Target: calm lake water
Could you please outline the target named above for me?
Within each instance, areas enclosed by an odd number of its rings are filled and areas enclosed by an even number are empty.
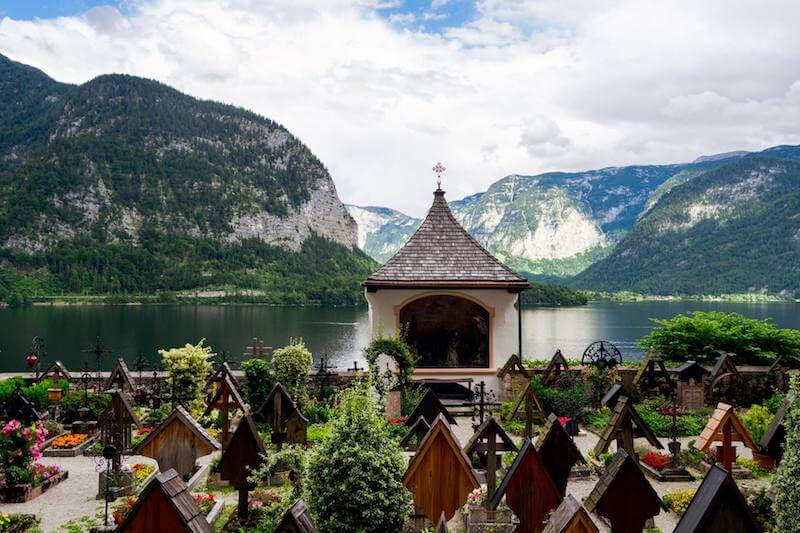
[[[327,353],[332,363],[342,369],[352,367],[353,361],[358,360],[361,367],[366,366],[359,350],[368,343],[368,320],[366,308],[290,308],[250,305],[163,305],[99,306],[38,306],[15,309],[0,308],[0,371],[22,370],[31,339],[37,335],[45,339],[47,354],[44,365],[58,358],[71,370],[78,371],[82,368],[86,349],[97,335],[114,352],[106,358],[105,368],[110,369],[116,357],[123,356],[131,366],[140,353],[152,361],[158,361],[157,349],[178,346],[204,338],[217,351],[226,350],[238,360],[255,335],[269,346],[280,347],[293,338],[302,338],[317,358]],[[579,357],[587,345],[598,339],[610,340],[620,348],[625,358],[638,359],[642,355],[635,343],[653,327],[650,318],[668,318],[678,313],[699,310],[734,311],[753,318],[771,318],[780,327],[800,329],[800,303],[778,303],[758,304],[703,302],[653,302],[623,303],[601,302],[573,308],[541,308],[526,310],[523,317],[524,355],[530,358],[548,359],[558,347],[569,357]]]

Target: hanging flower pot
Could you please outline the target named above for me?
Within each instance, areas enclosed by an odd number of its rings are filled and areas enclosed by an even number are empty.
[[[33,368],[37,365],[39,361],[39,357],[38,356],[35,352],[31,352],[26,358],[26,363],[28,367],[32,369]]]
[[[62,398],[62,388],[48,388],[47,391],[48,395],[48,399],[51,403],[56,404],[60,402]]]

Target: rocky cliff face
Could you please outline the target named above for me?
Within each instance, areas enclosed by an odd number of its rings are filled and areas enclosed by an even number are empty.
[[[356,222],[358,229],[358,246],[372,258],[382,263],[389,259],[410,237],[421,223],[420,219],[413,218],[393,209],[378,207],[362,207],[351,205],[347,205],[348,212]]]

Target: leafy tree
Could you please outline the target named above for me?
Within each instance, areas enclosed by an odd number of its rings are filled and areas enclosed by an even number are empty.
[[[188,343],[182,347],[165,350],[159,350],[164,367],[170,374],[171,384],[175,389],[176,393],[183,394],[190,398],[190,408],[193,414],[199,415],[198,411],[202,411],[204,400],[204,394],[206,379],[212,368],[211,360],[215,355],[210,346],[204,346],[205,339],[201,339],[196,346]]]
[[[411,497],[401,482],[405,467],[405,460],[399,446],[388,434],[385,423],[372,396],[371,388],[366,384],[359,384],[342,392],[341,402],[332,424],[332,434],[313,451],[309,461],[307,485],[307,500],[320,530],[333,533],[380,532],[401,531],[411,511]]]
[[[689,360],[711,363],[718,359],[720,351],[729,352],[738,364],[770,364],[779,354],[800,362],[800,330],[780,329],[767,320],[750,319],[736,313],[726,313],[714,311],[706,312],[697,311],[686,315],[680,314],[671,319],[661,320],[653,320],[658,326],[640,340],[639,345],[645,349],[654,349],[669,359],[680,361]]]
[[[275,383],[275,378],[271,362],[263,359],[254,359],[245,360],[241,365],[245,375],[245,386],[243,391],[247,402],[253,412],[257,412],[266,401]]]
[[[283,385],[301,409],[308,403],[308,393],[309,373],[311,369],[313,360],[311,352],[307,348],[302,340],[292,340],[288,346],[275,350],[272,363],[274,367],[275,380]]]
[[[791,376],[790,391],[787,397],[788,403],[784,421],[786,433],[785,451],[778,469],[774,477],[774,484],[776,497],[774,507],[778,531],[789,533],[795,533],[800,532],[800,487],[800,382],[796,376]]]

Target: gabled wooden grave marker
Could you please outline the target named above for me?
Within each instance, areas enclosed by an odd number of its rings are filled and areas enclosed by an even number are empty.
[[[133,396],[136,390],[132,375],[129,370],[123,358],[118,358],[116,363],[105,385],[105,390],[114,389]]]
[[[599,456],[607,451],[612,440],[616,440],[618,449],[625,449],[632,459],[638,463],[638,455],[634,447],[634,437],[645,437],[651,445],[658,449],[663,449],[663,446],[651,429],[638,414],[627,396],[621,396],[617,402],[609,422],[600,437],[594,449],[595,456]]]
[[[520,396],[514,408],[511,413],[511,417],[516,416],[520,408],[524,406],[525,427],[524,425],[523,437],[527,439],[532,438],[534,423],[543,423],[546,417],[540,401],[535,393],[533,381],[530,381]]]
[[[308,421],[296,405],[288,392],[281,384],[277,383],[264,404],[259,411],[259,419],[269,423],[272,429],[272,443],[277,445],[279,451],[285,443],[305,444],[307,440],[307,425]]]
[[[224,376],[218,384],[216,392],[209,401],[203,416],[209,415],[213,409],[219,409],[221,418],[221,429],[222,433],[220,442],[223,448],[225,448],[230,438],[231,419],[234,411],[238,409],[245,413],[249,413],[247,405],[241,396],[235,384],[228,376]]]
[[[523,376],[529,380],[531,376],[524,367],[518,355],[516,354],[512,354],[503,366],[496,373],[497,377],[502,379],[516,369]]]
[[[542,533],[599,533],[599,530],[594,521],[584,507],[569,493],[564,499],[554,513],[552,514],[545,527]]]
[[[486,473],[487,494],[486,498],[487,504],[495,492],[497,475],[497,471],[502,465],[501,454],[505,452],[516,451],[517,448],[502,426],[490,415],[475,431],[465,447],[464,452],[471,460],[475,458],[480,466]]]
[[[693,409],[702,409],[705,405],[705,396],[704,377],[709,374],[709,371],[695,361],[688,361],[674,370],[678,381],[676,386],[679,403],[682,407]]]
[[[531,379],[531,374],[525,368],[517,354],[512,354],[503,366],[498,370],[496,374],[501,383],[500,392],[501,399],[513,398],[516,397],[518,389],[520,385],[520,381],[526,382]]]
[[[722,463],[723,467],[730,473],[736,460],[736,452],[732,444],[734,440],[739,441],[752,450],[758,453],[758,448],[746,429],[736,415],[731,405],[720,402],[696,442],[696,448],[700,451],[707,454],[711,451],[711,445],[715,442],[722,442],[721,449],[717,450],[717,461]]]
[[[544,465],[562,497],[566,494],[566,490],[571,470],[576,463],[585,463],[583,456],[555,415],[551,414],[542,430],[536,443],[536,447]]]
[[[116,389],[110,389],[105,392],[112,397],[101,418],[101,442],[105,445],[113,444],[120,453],[129,449],[132,437],[131,432],[133,426],[140,426],[141,423],[136,414],[126,395]]]
[[[157,459],[160,471],[165,472],[172,469],[178,472],[184,479],[193,473],[197,458],[208,454],[221,448],[219,443],[208,434],[202,426],[194,420],[182,406],[179,406],[134,449],[136,454]]]
[[[2,403],[2,408],[1,410],[4,415],[5,420],[18,420],[25,425],[29,425],[42,419],[42,415],[36,410],[34,406],[23,394],[21,388],[21,384],[17,382],[13,391],[8,399]]]
[[[249,412],[245,412],[243,417],[222,454],[218,469],[221,479],[229,481],[230,485],[237,489],[239,495],[237,510],[238,516],[241,521],[246,521],[248,514],[248,490],[253,487],[247,479],[251,471],[259,466],[267,452],[257,430]]]
[[[523,446],[505,476],[500,486],[489,502],[488,509],[497,509],[504,495],[507,506],[512,510],[520,522],[516,530],[519,533],[537,533],[542,531],[544,520],[548,512],[558,507],[562,497],[537,451],[529,439],[525,439]]]
[[[745,499],[730,473],[717,465],[712,465],[673,533],[759,533],[763,530],[754,518]]]
[[[671,388],[674,387],[672,380],[664,364],[662,356],[652,349],[647,352],[640,365],[632,381],[633,386],[643,386],[647,389],[652,389],[656,387],[659,379]]]
[[[583,504],[589,512],[594,512],[610,521],[613,533],[641,533],[647,521],[661,512],[661,499],[650,484],[638,464],[624,449],[620,449]]]
[[[210,533],[212,528],[199,508],[186,485],[177,472],[173,470],[169,470],[152,479],[139,495],[136,502],[123,520],[117,530],[122,533],[182,532],[201,533]]]
[[[407,418],[405,425],[409,427],[413,426],[418,417],[423,417],[428,425],[431,427],[440,414],[446,419],[449,424],[456,424],[455,420],[436,395],[429,387],[415,406]]]
[[[309,510],[304,500],[299,498],[291,507],[289,507],[276,527],[273,533],[319,533],[319,531],[314,523]]]
[[[632,395],[625,387],[622,383],[615,383],[610,387],[601,400],[601,404],[613,411],[620,397],[629,397],[629,403],[634,403],[635,401]]]
[[[542,379],[542,384],[549,385],[555,382],[563,371],[565,373],[569,372],[569,366],[567,361],[560,349],[557,349],[544,371]]]
[[[720,356],[711,371],[710,376],[710,382],[709,391],[713,391],[719,383],[726,382],[730,382],[735,377],[739,377],[739,372],[728,353],[722,352]]]
[[[47,379],[49,379],[56,384],[62,379],[71,380],[71,374],[61,362],[62,361],[54,361],[39,377],[40,381]]]
[[[776,413],[764,434],[759,444],[764,453],[774,460],[776,465],[780,463],[784,452],[784,446],[786,434],[785,426],[783,422],[787,407],[785,399]]]
[[[409,464],[402,482],[414,495],[415,504],[431,522],[436,523],[443,512],[448,521],[465,504],[467,497],[472,490],[480,487],[476,474],[451,429],[450,424],[444,415],[440,414],[434,421],[431,429],[420,444],[419,448]]]
[[[400,442],[400,446],[407,451],[416,451],[430,428],[424,417],[420,416],[415,423],[411,426],[406,434]]]

